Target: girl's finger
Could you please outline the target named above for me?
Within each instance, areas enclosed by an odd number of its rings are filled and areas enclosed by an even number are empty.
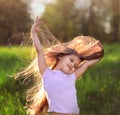
[[[42,23],[42,21],[39,16],[36,16],[36,18],[35,23],[39,23],[37,24]]]
[[[36,20],[37,21],[39,21],[39,17],[37,15]]]
[[[40,17],[38,15],[36,18],[36,22],[40,22]]]
[[[35,24],[38,20],[38,16],[36,16],[34,22]]]

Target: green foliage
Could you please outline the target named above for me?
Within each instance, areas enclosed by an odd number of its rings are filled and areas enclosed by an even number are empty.
[[[28,51],[28,48],[25,48],[21,49],[14,47],[12,48],[0,47],[0,66],[1,64],[0,71],[0,104],[1,102],[0,109],[0,113],[3,115],[25,115],[25,109],[23,108],[23,104],[25,104],[25,102],[23,98],[22,94],[24,94],[23,88],[23,87],[18,84],[20,83],[14,82],[16,81],[12,78],[10,76],[16,73],[20,68],[25,66],[27,64],[24,60],[24,64],[16,54],[18,52],[25,57],[27,57],[26,53],[30,50],[30,47]],[[20,88],[23,91],[21,92],[20,93]],[[26,50],[26,52],[22,52],[25,50]]]
[[[120,85],[119,70],[120,64],[119,59],[120,61],[120,56],[119,52],[120,46],[119,44],[115,44],[111,45],[104,45],[105,51],[105,55],[103,59],[98,63],[92,67],[88,69],[86,73],[78,80],[77,79],[76,86],[77,90],[78,102],[80,108],[81,114],[79,115],[119,115],[120,111],[119,106],[120,108]],[[26,87],[22,85],[20,81],[16,81],[12,78],[8,76],[15,74],[20,68],[25,67],[28,63],[25,61],[21,60],[21,58],[28,59],[31,49],[29,48],[23,48],[11,47],[13,48],[0,47],[0,66],[0,104],[1,102],[0,109],[0,113],[3,115],[25,115],[26,113],[24,108],[25,104],[25,96],[24,92]],[[19,51],[19,56],[15,54],[18,54]],[[17,57],[22,56],[19,58]]]
[[[0,94],[0,104],[1,102],[0,109],[0,113],[3,115],[27,115],[25,113],[25,109],[23,108],[23,104],[21,102],[20,98],[20,94],[17,92],[13,94],[10,92],[8,92],[5,88],[3,92],[1,88],[2,93],[1,91]]]
[[[86,35],[93,36],[105,42],[115,42],[120,41],[120,12],[119,5],[120,7],[120,1],[118,0],[110,0],[112,1],[106,0],[91,0],[87,1],[83,0],[54,0],[56,1],[52,4],[48,4],[47,3],[46,8],[42,16],[42,17],[45,21],[45,22],[50,29],[54,35],[62,41],[67,41],[73,38],[73,37],[83,34],[81,35]]]
[[[57,1],[53,4],[48,4],[46,7],[45,11],[42,16],[43,19],[54,35],[58,37],[57,38],[61,40],[62,41],[67,41],[75,36],[75,34],[73,34],[75,31],[75,23],[73,17],[74,16],[76,12],[75,11],[75,0],[55,0]]]

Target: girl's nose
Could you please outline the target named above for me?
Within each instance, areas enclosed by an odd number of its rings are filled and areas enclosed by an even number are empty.
[[[71,65],[71,68],[75,67],[74,66],[73,62]]]

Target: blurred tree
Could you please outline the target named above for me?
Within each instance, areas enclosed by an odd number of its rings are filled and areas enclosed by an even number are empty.
[[[99,12],[100,12],[100,4],[97,2],[101,2],[98,0],[99,1],[94,0],[91,0],[91,3],[89,8],[89,12],[88,25],[88,35],[89,35],[97,37],[99,36],[99,34],[100,32],[101,34],[100,29],[102,29],[101,24],[101,16]]]
[[[47,25],[54,34],[63,41],[67,41],[72,38],[79,35],[83,34],[84,35],[90,35],[99,38],[103,38],[104,30],[102,16],[102,10],[103,12],[102,5],[103,5],[101,0],[89,0],[89,3],[87,0],[87,4],[80,5],[84,1],[82,0],[65,0],[67,1],[59,0],[55,0],[57,1],[53,4],[48,4],[46,7],[45,12],[44,12],[42,17],[46,22]],[[86,3],[85,1],[84,3]]]
[[[47,5],[42,17],[50,30],[52,31],[52,33],[63,41],[67,41],[72,38],[79,35],[83,34],[84,35],[94,36],[95,37],[103,42],[115,42],[120,41],[120,17],[120,0],[110,0],[112,1],[106,0],[90,0],[86,1],[82,0],[65,0],[67,1],[61,0],[56,0],[54,4],[49,4]]]
[[[7,43],[9,38],[14,35],[17,34],[24,32],[26,33],[29,29],[30,31],[30,26],[32,21],[31,21],[29,12],[28,11],[28,7],[26,3],[22,0],[0,0],[0,34],[1,32],[0,37],[0,45],[6,45]]]
[[[88,5],[87,5],[82,8],[77,9],[79,10],[78,13],[82,15],[78,15],[77,18],[79,18],[79,24],[81,24],[81,26],[80,30],[83,35],[86,35],[93,36],[102,41],[104,40],[105,42],[105,33],[104,22],[105,22],[104,18],[105,12],[104,14],[105,8],[103,0],[89,0],[89,1]]]
[[[58,37],[61,41],[69,41],[67,40],[71,38],[75,35],[73,34],[75,30],[74,18],[75,8],[75,0],[56,0],[54,4],[48,4],[46,7],[45,11],[42,16],[43,19],[54,35]]]
[[[119,35],[120,31],[120,20],[119,22],[120,18],[120,6],[119,8],[120,4],[120,0],[110,0],[112,1],[106,0],[107,1],[101,0],[103,3],[102,8],[103,6],[103,19],[102,17],[103,22],[104,26],[103,24],[105,33],[105,39],[106,37],[105,41],[111,43],[120,41],[120,33]]]
[[[120,0],[111,0],[113,1],[105,0],[88,0],[90,1],[88,6],[87,7],[79,8],[78,15],[76,18],[77,18],[80,20],[78,21],[81,25],[79,29],[83,34],[84,35],[91,35],[101,40],[102,41],[111,43],[115,42],[120,41],[120,20],[119,22],[120,18]],[[77,0],[79,1],[81,0]]]
[[[119,41],[120,41],[120,33],[119,35],[120,31],[120,0],[111,0],[110,4],[111,2],[110,6],[111,4],[111,14],[112,16],[111,21],[112,35],[112,42]]]

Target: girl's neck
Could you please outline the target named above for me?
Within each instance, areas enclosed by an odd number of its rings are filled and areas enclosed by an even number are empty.
[[[55,67],[54,70],[60,70],[60,68],[59,67]]]
[[[59,62],[54,68],[54,70],[60,70],[60,67]]]

